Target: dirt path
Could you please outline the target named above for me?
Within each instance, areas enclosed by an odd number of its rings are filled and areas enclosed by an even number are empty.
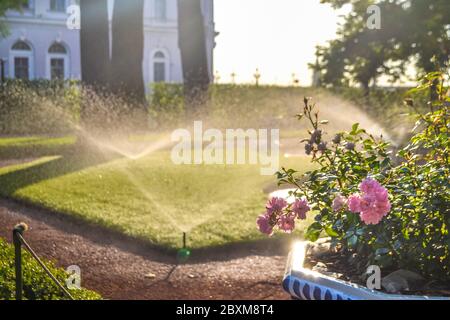
[[[274,243],[258,245],[242,245],[196,253],[191,261],[186,264],[177,266],[173,255],[165,254],[146,245],[105,230],[79,223],[50,212],[27,207],[8,200],[0,200],[0,236],[11,242],[11,230],[17,222],[26,222],[32,228],[25,236],[40,256],[53,260],[59,266],[78,265],[82,271],[82,286],[95,290],[108,299],[287,299],[290,297],[282,291],[281,284],[288,247],[286,243]]]

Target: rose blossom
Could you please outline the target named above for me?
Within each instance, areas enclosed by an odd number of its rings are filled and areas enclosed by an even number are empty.
[[[361,211],[361,203],[360,196],[356,194],[349,197],[348,202],[348,206],[350,211],[356,213]]]
[[[367,178],[360,185],[361,194],[352,195],[348,201],[349,210],[355,213],[360,213],[361,220],[366,224],[371,224],[376,225],[388,214],[391,209],[391,205],[388,196],[388,191],[380,183],[373,179]]]
[[[368,178],[367,177],[359,186],[360,190],[365,193],[369,194],[373,192],[375,192],[379,189],[381,190],[380,188],[384,189],[378,182],[378,181]]]
[[[268,215],[272,215],[274,213],[278,213],[280,212],[288,206],[288,204],[286,200],[282,198],[276,197],[272,197],[274,198],[270,199],[266,206],[267,212]]]
[[[257,220],[257,224],[259,229],[261,233],[271,236],[273,233],[273,228],[270,223],[270,217],[266,214],[262,214],[264,215],[259,216]]]
[[[286,233],[292,233],[295,228],[295,214],[291,213],[287,213],[289,214],[282,215],[278,223],[279,228],[285,232]]]
[[[347,201],[345,197],[341,195],[337,195],[335,199],[333,201],[332,208],[334,212],[337,212],[341,210],[345,206],[346,202]]]
[[[310,211],[310,207],[306,199],[296,199],[292,207],[292,211],[299,219],[304,220],[306,219],[306,213]]]

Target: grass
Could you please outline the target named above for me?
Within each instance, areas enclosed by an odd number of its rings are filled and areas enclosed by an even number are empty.
[[[30,158],[34,157],[38,157],[50,154],[61,153],[65,149],[71,148],[75,141],[75,137],[70,136],[60,137],[51,137],[29,136],[24,137],[9,137],[0,139],[0,159],[10,159],[23,158],[25,155]]]
[[[78,150],[73,137],[36,137],[0,138],[0,159],[31,158],[35,161],[15,165],[0,169],[0,195],[47,208],[65,214],[168,248],[180,248],[183,231],[188,233],[189,247],[196,248],[224,245],[230,243],[262,239],[255,226],[256,217],[263,211],[267,195],[264,190],[276,183],[275,177],[260,175],[259,166],[173,165],[168,150],[155,151],[147,156],[134,160],[118,155],[104,154],[98,150]],[[208,128],[279,128],[282,141],[282,152],[299,155],[302,151],[298,141],[306,135],[306,125],[296,120],[295,115],[300,112],[304,96],[312,96],[319,107],[322,119],[331,120],[326,136],[329,140],[335,132],[349,129],[355,121],[376,134],[380,134],[383,130],[357,107],[347,101],[320,89],[241,86],[215,86],[210,105],[196,120],[204,121],[204,131]],[[304,172],[312,167],[308,158],[300,156],[281,159],[283,166]],[[147,143],[161,139],[161,132],[148,137],[133,137],[134,143]],[[179,119],[171,124],[177,127],[192,128],[193,122],[180,119],[179,114],[173,113]],[[169,133],[173,128],[165,128]],[[119,150],[124,145],[116,145]],[[299,226],[300,233],[304,226]]]
[[[126,158],[105,158],[98,154],[84,153],[75,150],[59,155],[42,157],[37,160],[0,169],[0,195],[30,203],[81,219],[163,247],[180,248],[182,232],[188,232],[189,246],[195,248],[223,245],[234,242],[257,240],[263,238],[256,229],[255,219],[263,211],[267,195],[263,192],[264,188],[274,183],[275,178],[271,176],[261,176],[259,171],[260,167],[251,165],[234,166],[216,165],[185,165],[177,166],[172,164],[169,151],[158,151],[138,160],[130,160]],[[283,165],[304,170],[310,166],[308,158],[284,158]],[[43,140],[32,140],[38,145],[43,145]],[[11,142],[1,141],[0,145],[13,145]],[[18,138],[19,145],[25,141]]]

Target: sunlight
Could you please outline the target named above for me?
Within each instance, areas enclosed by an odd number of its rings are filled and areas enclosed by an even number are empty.
[[[256,68],[260,69],[262,75],[260,83],[285,85],[292,84],[292,73],[296,73],[300,80],[300,85],[311,85],[312,73],[307,64],[315,62],[315,49],[317,45],[322,45],[335,37],[338,24],[340,20],[339,16],[349,11],[349,7],[336,11],[328,5],[321,4],[319,0],[300,1],[296,0],[216,0],[215,5],[215,12],[216,30],[221,33],[216,39],[217,45],[215,52],[215,68],[219,73],[223,82],[231,82],[230,75],[236,72],[236,83],[247,83],[254,82],[253,74]]]

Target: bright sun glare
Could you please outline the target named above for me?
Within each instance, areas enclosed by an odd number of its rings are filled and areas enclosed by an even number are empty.
[[[301,85],[311,85],[312,72],[308,67],[308,63],[313,63],[315,59],[315,46],[324,44],[335,37],[340,15],[348,11],[349,7],[337,11],[327,4],[321,4],[319,0],[215,0],[215,12],[216,30],[221,33],[216,39],[217,45],[215,52],[215,69],[220,76],[220,82],[231,82],[231,74],[236,73],[236,82],[240,83],[251,82],[256,68],[260,68],[261,76],[261,83],[280,84],[284,85],[292,83],[293,72],[299,80]]]

